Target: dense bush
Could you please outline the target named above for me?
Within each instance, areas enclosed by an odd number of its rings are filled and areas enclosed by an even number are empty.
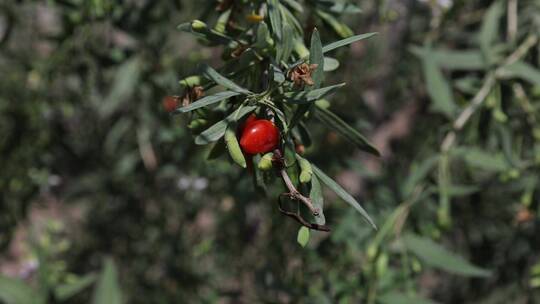
[[[61,302],[132,303],[218,302],[279,303],[534,303],[540,301],[539,211],[540,165],[540,4],[536,1],[355,1],[252,1],[101,1],[55,0],[51,1],[9,1],[0,3],[0,240],[0,300],[9,303]],[[216,33],[254,42],[263,21],[273,42],[260,49],[262,58],[273,58],[281,44],[276,21],[262,3],[283,7],[280,15],[287,24],[295,14],[294,37],[299,44],[280,68],[284,78],[297,59],[308,58],[315,27],[324,45],[359,33],[380,32],[374,37],[335,51],[323,64],[340,66],[326,74],[325,86],[346,81],[347,85],[328,98],[330,110],[367,137],[383,155],[379,158],[357,151],[348,141],[313,118],[304,121],[313,141],[303,154],[351,193],[378,226],[376,231],[332,192],[325,192],[324,214],[331,233],[314,231],[305,249],[296,242],[299,224],[279,214],[276,198],[285,189],[275,182],[264,196],[253,184],[250,173],[224,158],[206,160],[211,148],[193,144],[193,136],[206,129],[194,130],[188,115],[171,116],[162,108],[165,95],[183,95],[186,88],[177,82],[199,72],[201,62],[225,74],[224,62],[231,62],[232,49],[176,29],[177,25],[200,18]],[[265,67],[262,63],[234,81],[258,93]],[[208,120],[216,122],[226,109],[220,104]],[[179,28],[191,32],[192,22]]]

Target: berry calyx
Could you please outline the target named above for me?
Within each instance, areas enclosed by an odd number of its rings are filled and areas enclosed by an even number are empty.
[[[271,121],[263,119],[255,120],[250,120],[251,117],[247,119],[243,129],[241,132],[240,145],[243,151],[248,154],[256,154],[269,152],[278,147],[280,137],[279,130]]]

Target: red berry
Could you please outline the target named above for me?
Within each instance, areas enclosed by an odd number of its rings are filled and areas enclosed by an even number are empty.
[[[253,120],[248,123],[246,122],[244,130],[242,132],[240,140],[240,145],[243,151],[248,154],[256,154],[269,152],[273,150],[278,146],[280,137],[279,130],[271,121],[262,119],[260,120]]]
[[[249,115],[245,120],[242,124],[241,123],[238,129],[238,133],[236,134],[242,134],[245,128],[253,122],[257,120],[257,118],[255,114],[253,114]]]
[[[178,106],[178,98],[173,96],[165,96],[162,101],[162,105],[166,112],[173,112]]]

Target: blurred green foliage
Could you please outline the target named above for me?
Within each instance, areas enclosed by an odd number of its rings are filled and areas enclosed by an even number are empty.
[[[340,67],[328,77],[349,83],[346,90],[330,99],[332,107],[351,125],[376,139],[401,116],[411,121],[393,128],[398,135],[386,135],[380,161],[355,154],[348,143],[314,124],[310,130],[322,139],[305,152],[312,160],[350,189],[380,227],[374,232],[359,215],[330,195],[324,213],[334,229],[328,234],[313,231],[305,249],[297,244],[297,224],[279,215],[275,200],[259,196],[247,174],[223,160],[206,161],[207,150],[194,145],[184,117],[171,118],[161,107],[164,95],[182,93],[177,81],[192,73],[201,61],[219,65],[219,49],[199,46],[192,37],[175,29],[178,24],[197,18],[215,24],[214,2],[133,0],[117,1],[50,0],[46,1],[4,1],[0,7],[0,266],[7,265],[9,244],[18,241],[14,232],[30,226],[28,238],[30,273],[15,280],[0,275],[0,300],[9,303],[62,302],[102,302],[106,298],[132,303],[433,303],[535,303],[540,301],[540,172],[540,3],[536,1],[357,1],[362,13],[355,6],[337,5],[354,14],[307,12],[304,27],[318,26],[323,41],[334,41],[356,32],[381,31],[374,42],[339,51]],[[34,211],[47,208],[56,203],[56,218],[36,227]],[[319,5],[334,5],[329,1],[314,1]],[[280,1],[292,7],[299,1]]]

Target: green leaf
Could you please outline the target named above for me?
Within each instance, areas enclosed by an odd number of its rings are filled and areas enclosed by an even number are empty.
[[[425,55],[423,58],[423,69],[428,93],[432,101],[432,105],[431,109],[435,112],[443,114],[449,118],[453,118],[457,109],[455,104],[450,86],[436,63],[435,59],[430,51],[426,51]]]
[[[331,12],[333,13],[340,14],[354,14],[361,13],[362,11],[359,7],[354,4],[350,3],[342,3],[330,1],[326,2],[320,2],[318,3],[324,4],[328,3],[327,9]]]
[[[207,65],[202,65],[201,70],[201,72],[204,76],[218,84],[232,91],[246,95],[251,93],[250,91],[238,85],[229,79],[225,77],[220,74],[214,69],[211,67]]]
[[[232,97],[235,96],[240,95],[240,93],[231,91],[223,91],[225,92],[220,92],[213,95],[207,96],[200,99],[192,103],[185,107],[181,107],[177,109],[172,113],[176,114],[181,113],[185,113],[203,107],[213,104]]]
[[[358,41],[369,38],[377,34],[379,34],[375,32],[373,33],[368,33],[354,36],[337,41],[329,44],[323,47],[323,53],[325,53],[340,47],[345,46]]]
[[[330,72],[335,70],[338,68],[340,64],[338,60],[330,57],[324,57],[324,66],[323,68],[324,72]]]
[[[273,42],[269,32],[267,24],[264,22],[260,22],[258,25],[257,30],[257,34],[256,39],[255,46],[261,49],[263,49],[272,44]]]
[[[504,12],[505,8],[501,1],[495,1],[489,8],[484,16],[479,35],[479,44],[483,54],[488,63],[494,62],[494,51],[492,45],[497,39],[499,32],[499,22]]]
[[[277,66],[273,64],[271,64],[272,71],[273,75],[273,80],[278,83],[281,83],[285,81],[286,79],[284,74],[282,70]]]
[[[534,85],[540,86],[540,71],[528,63],[521,61],[516,61],[516,62],[506,66],[503,69],[503,76],[505,77],[512,78],[517,77],[515,78],[520,78]]]
[[[279,7],[279,0],[267,0],[268,8],[268,12],[273,32],[277,39],[281,41],[282,35],[282,26],[281,13]]]
[[[439,155],[436,155],[423,160],[420,164],[416,164],[416,163],[412,165],[409,171],[410,173],[406,179],[401,185],[402,193],[402,197],[405,198],[409,196],[413,193],[414,188],[423,180],[427,177],[430,172],[435,168],[439,161]]]
[[[0,302],[7,304],[30,304],[45,303],[40,301],[38,296],[36,292],[28,285],[24,281],[17,279],[6,277],[0,274]]]
[[[141,61],[136,57],[129,60],[122,64],[117,70],[112,83],[111,89],[103,101],[99,105],[99,112],[103,117],[107,117],[123,107],[123,105],[129,102],[139,81],[141,73]]]
[[[307,227],[303,226],[299,229],[297,236],[297,242],[303,247],[305,247],[309,241],[310,235],[310,231]]]
[[[302,13],[304,12],[303,8],[301,4],[294,0],[283,0],[284,3],[293,9],[300,13]]]
[[[489,153],[475,147],[468,148],[460,147],[454,152],[464,157],[462,158],[467,162],[469,166],[482,169],[488,171],[492,171],[499,172],[511,169],[503,154],[501,153]]]
[[[354,33],[347,25],[341,22],[336,18],[332,15],[321,10],[317,9],[315,11],[318,16],[336,32],[340,37],[344,38],[351,37]]]
[[[97,278],[97,275],[92,273],[76,279],[75,281],[67,284],[63,284],[56,287],[54,293],[55,291],[55,296],[58,300],[62,301],[66,301],[68,299],[81,292],[87,288],[95,282]]]
[[[123,302],[122,297],[123,299],[122,293],[119,286],[117,270],[115,265],[111,258],[107,258],[105,262],[104,268],[100,276],[93,294],[92,303],[95,304],[100,304],[104,303],[111,304],[122,304]]]
[[[423,58],[427,56],[431,56],[436,65],[441,68],[451,70],[482,70],[486,68],[481,51],[477,50],[454,50],[439,48],[441,49],[428,49],[416,46],[412,46],[410,49],[411,52],[420,58]]]
[[[324,206],[324,199],[322,191],[322,188],[318,179],[315,175],[311,175],[311,188],[309,196],[312,201],[312,203],[314,207],[319,209],[319,215],[314,217],[315,218],[315,222],[320,225],[325,225],[326,222],[325,217],[323,212]]]
[[[287,62],[292,52],[293,48],[294,39],[293,34],[293,30],[289,24],[284,24],[282,32],[283,32],[283,37],[282,42],[277,44],[276,47],[277,50],[276,55],[276,62],[280,63],[282,61]]]
[[[310,56],[309,60],[310,64],[316,64],[318,65],[314,72],[312,72],[312,77],[314,84],[311,89],[315,89],[319,88],[324,80],[324,58],[322,52],[322,44],[320,38],[319,31],[315,28],[313,31],[311,38],[310,52]]]
[[[406,248],[416,255],[425,263],[431,266],[457,275],[477,277],[486,277],[490,275],[490,271],[478,267],[470,263],[461,257],[456,255],[429,239],[420,237],[412,234],[408,234],[403,237]]]
[[[257,106],[245,106],[239,108],[233,112],[224,119],[216,123],[200,134],[195,138],[195,143],[199,145],[204,145],[218,140],[224,136],[227,127],[230,122],[234,122],[238,120],[247,114],[255,110]]]
[[[342,199],[349,204],[354,207],[373,228],[377,229],[375,224],[368,214],[358,202],[338,184],[313,164],[312,165],[313,171],[318,178],[326,185],[330,188]]]
[[[332,93],[341,87],[345,85],[345,82],[340,84],[334,85],[321,88],[308,91],[303,91],[289,92],[284,94],[284,95],[288,102],[295,104],[304,104],[309,103],[328,95]]]
[[[436,304],[437,302],[415,295],[411,295],[399,292],[391,291],[391,292],[381,295],[377,298],[380,303],[385,304]]]
[[[362,135],[357,131],[346,123],[340,118],[329,110],[317,106],[317,110],[315,112],[315,117],[324,124],[331,129],[335,131],[357,146],[360,149],[367,152],[375,155],[380,157],[380,152]]]

